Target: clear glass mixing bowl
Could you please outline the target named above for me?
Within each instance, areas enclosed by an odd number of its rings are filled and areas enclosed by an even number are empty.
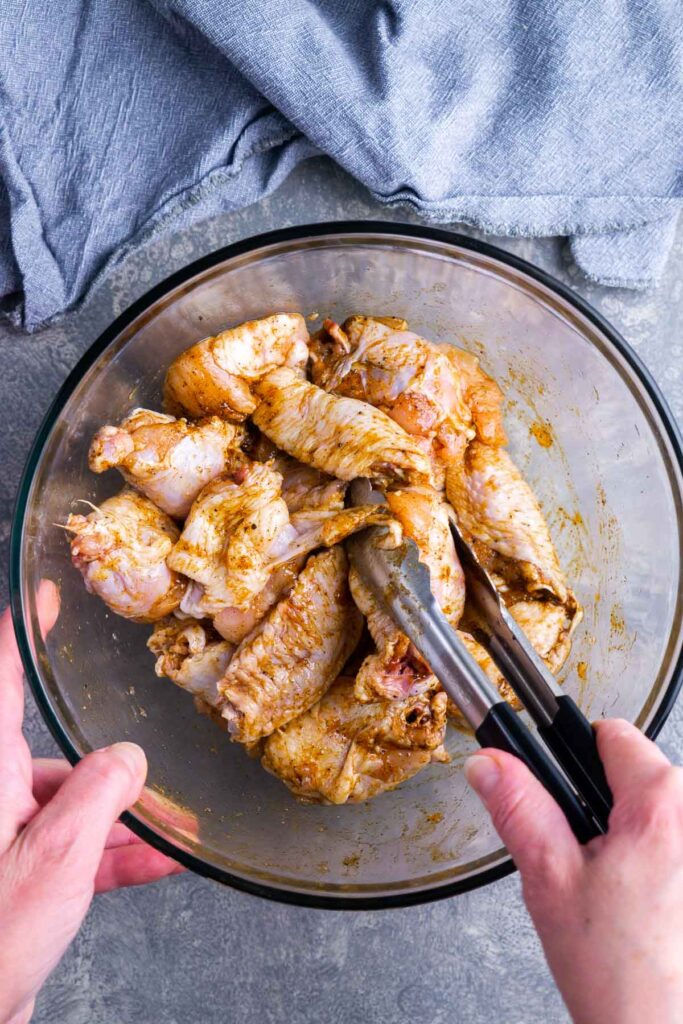
[[[462,762],[475,745],[467,735],[449,729],[450,766],[432,765],[405,785],[363,806],[303,806],[208,720],[196,714],[189,696],[155,675],[144,628],[119,618],[88,593],[71,565],[62,523],[74,499],[102,500],[121,486],[116,473],[95,477],[87,468],[88,441],[99,424],[118,421],[132,406],[158,406],[165,369],[187,345],[237,322],[278,311],[300,311],[342,318],[355,311],[405,317],[414,331],[472,349],[505,390],[511,449],[543,503],[567,573],[587,612],[561,678],[589,716],[623,716],[654,735],[670,709],[681,680],[681,448],[674,422],[651,378],[619,335],[577,296],[527,263],[470,239],[430,229],[362,223],[319,225],[277,232],[218,251],[162,283],[120,317],[81,360],[59,394],[39,433],[20,488],[12,541],[12,604],[25,668],[36,698],[58,742],[72,762],[95,747],[124,739],[141,743],[149,759],[148,786],[127,821],[144,838],[200,873],[262,895],[310,905],[361,908],[419,902],[480,886],[511,870],[511,862],[462,776]],[[39,637],[34,594],[42,576],[58,582],[62,600],[59,620],[46,642]]]

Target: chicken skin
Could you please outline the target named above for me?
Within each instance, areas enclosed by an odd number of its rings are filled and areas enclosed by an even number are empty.
[[[241,421],[254,411],[256,403],[251,386],[265,374],[278,367],[290,367],[295,375],[303,375],[308,357],[308,333],[304,318],[299,314],[280,313],[263,319],[250,321],[199,342],[179,355],[168,370],[164,391],[165,404],[169,412],[179,415],[185,413],[194,418],[215,414],[230,420]]]
[[[431,468],[428,458],[413,438],[381,411],[354,399],[337,397],[300,378],[290,369],[282,368],[268,374],[254,387],[261,401],[251,417],[259,429],[281,448],[300,461],[308,464],[323,472],[347,481],[359,476],[368,477],[381,483],[421,484],[430,482]]]
[[[90,446],[89,464],[92,471],[98,474],[116,466],[126,481],[144,494],[166,513],[176,518],[185,518],[195,498],[204,486],[227,469],[231,456],[243,436],[243,429],[214,417],[195,423],[145,409],[135,409],[118,427],[107,425],[99,429]]]
[[[243,456],[233,472],[219,477],[201,491],[193,505],[181,535],[169,558],[169,565],[193,580],[181,604],[181,612],[198,618],[215,616],[219,631],[233,640],[242,638],[255,624],[253,616],[258,606],[264,612],[280,595],[287,582],[287,576],[272,580],[273,574],[282,567],[300,565],[301,557],[319,547],[331,547],[359,529],[371,524],[398,527],[385,507],[372,505],[367,507],[304,510],[291,515],[282,494],[283,477],[268,463],[252,462]]]
[[[447,495],[456,512],[461,529],[476,549],[480,560],[490,574],[512,614],[551,671],[557,673],[569,654],[572,635],[583,615],[574,594],[567,587],[546,522],[537,500],[505,449],[475,440],[469,444],[460,462],[454,461],[447,472]],[[519,702],[488,654],[463,627],[461,635],[464,643],[506,700],[519,710]]]
[[[362,400],[384,411],[410,434],[424,438],[436,438],[440,444],[448,448],[453,437],[462,434],[473,437],[472,419],[459,375],[451,363],[436,345],[407,330],[400,320],[398,328],[385,320],[364,316],[352,316],[345,321],[343,328],[328,320],[324,325],[333,344],[326,346],[324,332],[311,344],[313,380],[330,392]]]
[[[214,618],[215,628],[228,640],[238,643],[251,631],[270,608],[290,590],[309,553],[321,547],[331,547],[344,540],[353,533],[370,525],[383,525],[389,527],[393,543],[400,543],[400,526],[390,515],[386,508],[373,505],[343,509],[302,511],[291,516],[288,525],[284,525],[276,537],[262,552],[264,569],[269,574],[262,590],[255,594],[247,607],[229,607],[222,609]]]
[[[226,671],[235,647],[216,634],[208,623],[195,620],[182,620],[172,617],[156,624],[153,632],[146,644],[156,657],[155,669],[157,676],[168,678],[181,688],[210,705],[215,706],[218,699],[217,684]]]
[[[257,628],[240,644],[218,686],[221,710],[233,739],[250,744],[271,733],[307,710],[321,697],[338,674],[357,644],[362,626],[362,619],[349,594],[347,581],[348,565],[343,548],[339,546],[311,557],[288,596],[277,604]]]
[[[504,448],[487,445],[475,440],[465,450],[462,460],[456,461],[449,467],[447,475],[447,496],[457,515],[461,529],[470,541],[478,542],[497,555],[522,577],[523,584],[530,593],[544,592],[552,594],[562,603],[567,600],[567,588],[545,519],[535,496]],[[506,571],[497,566],[504,576]]]
[[[455,627],[460,622],[465,602],[465,578],[457,556],[449,522],[449,507],[438,492],[431,488],[413,488],[388,491],[386,497],[389,508],[396,517],[406,535],[416,543],[420,552],[420,558],[430,571],[431,589],[447,619]]]
[[[86,516],[73,514],[68,517],[66,528],[72,534],[71,551],[73,563],[83,576],[88,591],[98,595],[111,610],[124,617],[142,622],[152,622],[167,616],[179,606],[187,581],[169,567],[166,561],[178,536],[178,528],[171,518],[159,509],[148,498],[127,487],[118,495],[108,499]]]
[[[213,625],[217,632],[225,639],[236,645],[252,632],[270,609],[291,591],[306,560],[306,553],[295,557],[271,570],[265,585],[253,598],[246,609],[232,606],[221,609],[213,618]]]
[[[182,600],[181,611],[197,618],[209,617],[228,607],[246,608],[253,597],[265,586],[269,573],[266,567],[263,552],[281,528],[289,523],[289,513],[281,496],[281,476],[269,466],[244,459],[233,471],[214,480],[202,490],[193,504],[180,537],[168,559],[168,566],[195,581]]]
[[[300,462],[281,452],[268,460],[269,464],[280,472],[283,478],[282,487],[282,495],[291,513],[307,510],[330,510],[343,508],[347,483],[321,472],[313,467]]]
[[[506,445],[507,438],[502,419],[502,408],[503,394],[495,381],[482,370],[477,357],[466,351],[448,343],[444,343],[436,346],[449,360],[457,372],[464,390],[464,401],[470,410],[477,438],[484,443],[495,446]]]
[[[361,704],[354,697],[354,680],[341,677],[311,709],[272,734],[265,742],[262,763],[265,768],[284,782],[296,797],[304,801],[331,804],[355,803],[367,800],[406,781],[432,761],[449,761],[443,745],[446,722],[446,695],[442,692],[413,697],[401,701]]]

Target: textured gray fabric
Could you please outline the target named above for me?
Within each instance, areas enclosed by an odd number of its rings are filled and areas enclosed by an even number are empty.
[[[657,278],[671,243],[681,194],[680,152],[683,111],[683,19],[674,0],[568,1],[542,5],[528,0],[421,0],[344,0],[153,0],[30,0],[5,0],[0,10],[0,309],[32,330],[78,300],[106,266],[158,232],[249,204],[274,189],[300,160],[320,150],[330,155],[386,204],[408,204],[430,219],[468,223],[503,235],[573,235],[572,252],[583,272],[601,282],[643,287]]]

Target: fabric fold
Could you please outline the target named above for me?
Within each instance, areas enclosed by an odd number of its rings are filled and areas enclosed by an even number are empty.
[[[462,222],[500,235],[570,235],[573,258],[586,275],[602,283],[644,288],[660,274],[671,244],[681,193],[683,21],[666,0],[627,0],[621,5],[589,5],[580,0],[541,6],[525,0],[498,0],[483,6],[475,0],[346,0],[289,0],[286,5],[267,0],[68,0],[57,6],[48,0],[6,0],[0,11],[0,206],[9,222],[0,231],[0,311],[32,331],[77,303],[116,262],[157,235],[254,202],[275,189],[301,160],[321,152],[331,157],[387,206],[408,204],[429,221]]]

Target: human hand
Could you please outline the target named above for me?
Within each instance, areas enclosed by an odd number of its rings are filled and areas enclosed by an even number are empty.
[[[22,733],[23,707],[22,668],[8,611],[0,619],[0,1024],[20,1024],[30,1019],[36,994],[76,933],[95,892],[153,881],[183,868],[144,843],[115,819],[140,795],[147,772],[144,752],[133,743],[119,743],[86,756],[73,770],[64,761],[33,760]],[[43,634],[51,630],[59,611],[59,596],[55,585],[43,580],[37,599]]]
[[[556,803],[519,759],[490,748],[474,755],[466,764],[466,777],[486,806],[521,875],[525,902],[539,935],[553,976],[576,1024],[642,1024],[646,1019],[660,1024],[681,1024],[683,1017],[683,769],[672,766],[661,751],[630,724],[617,719],[597,723],[598,748],[614,798],[608,833],[580,847]]]

